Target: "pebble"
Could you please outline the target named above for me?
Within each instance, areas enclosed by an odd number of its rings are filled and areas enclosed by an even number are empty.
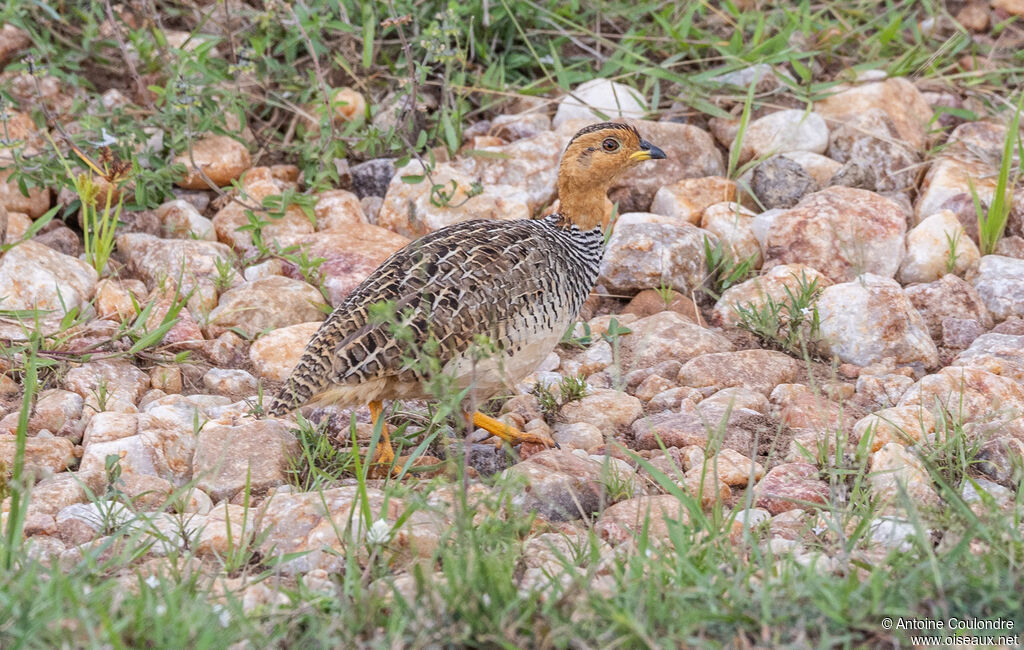
[[[251,157],[246,145],[233,138],[222,135],[206,135],[195,141],[192,147],[191,158],[188,151],[182,152],[175,156],[173,163],[186,165],[186,176],[177,182],[178,186],[186,189],[201,190],[209,190],[209,185],[203,174],[218,187],[226,186],[241,176],[251,165]]]
[[[687,223],[682,223],[650,213],[626,213],[619,216],[606,248],[598,281],[610,291],[630,295],[645,289],[667,286],[685,294],[700,287],[705,277],[705,238],[710,239],[713,245],[717,238],[709,232]]]

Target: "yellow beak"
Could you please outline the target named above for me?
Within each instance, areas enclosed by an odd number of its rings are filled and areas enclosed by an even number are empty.
[[[640,141],[641,149],[631,154],[630,160],[640,162],[655,159],[665,159],[666,157],[665,153],[659,148],[643,140]]]

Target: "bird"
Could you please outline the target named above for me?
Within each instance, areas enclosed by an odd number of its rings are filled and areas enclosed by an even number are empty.
[[[382,400],[430,399],[429,372],[413,358],[426,347],[436,356],[436,365],[460,389],[470,388],[476,396],[490,397],[514,386],[551,352],[577,316],[597,280],[604,247],[604,232],[613,209],[606,193],[620,174],[646,161],[667,158],[663,150],[643,139],[632,124],[605,121],[584,127],[572,137],[562,155],[557,176],[558,210],[540,218],[508,220],[485,219],[460,221],[431,232],[392,254],[337,306],[311,338],[292,372],[266,411],[269,416],[280,417],[304,405],[368,406],[375,428],[383,413]],[[462,409],[467,422],[513,445],[525,442],[556,446],[548,436],[519,431],[484,413]],[[395,458],[386,424],[381,422],[381,434],[371,463],[376,467],[393,467]],[[489,343],[490,355],[480,354],[481,341]],[[402,322],[400,335],[393,322],[396,318]]]

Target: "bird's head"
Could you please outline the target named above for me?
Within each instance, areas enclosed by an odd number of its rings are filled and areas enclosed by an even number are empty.
[[[606,223],[611,211],[611,205],[607,198],[607,191],[618,176],[645,161],[666,158],[665,153],[659,148],[643,139],[634,127],[625,123],[604,122],[583,127],[570,141],[560,163],[558,185],[560,206],[559,212],[569,222],[583,229],[589,229]]]

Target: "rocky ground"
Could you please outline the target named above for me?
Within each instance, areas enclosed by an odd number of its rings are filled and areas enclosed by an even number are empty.
[[[981,255],[973,191],[986,207],[995,197],[1007,126],[998,119],[967,121],[935,107],[959,106],[959,97],[874,71],[862,72],[812,108],[758,108],[748,120],[713,118],[696,126],[647,110],[647,98],[608,80],[589,82],[553,106],[537,102],[467,128],[462,153],[427,170],[417,160],[396,171],[394,159],[373,159],[344,168],[341,185],[252,229],[247,210],[304,188],[294,165],[252,166],[248,134],[198,136],[172,202],[123,215],[112,259],[101,275],[85,260],[80,224],[54,221],[32,234],[33,221],[72,198],[43,187],[22,195],[14,181],[0,182],[0,221],[12,246],[0,256],[0,372],[0,466],[13,467],[21,408],[27,332],[43,333],[41,388],[28,415],[25,466],[35,480],[23,530],[33,557],[67,568],[109,538],[112,522],[131,522],[151,545],[141,563],[190,550],[201,560],[226,557],[243,540],[276,568],[273,579],[234,584],[249,606],[276,602],[276,585],[300,577],[327,590],[350,550],[335,529],[357,510],[361,487],[349,472],[325,488],[303,492],[294,479],[300,451],[295,420],[262,419],[258,406],[285,378],[326,313],[391,253],[431,230],[468,218],[524,218],[552,210],[558,159],[570,135],[593,119],[590,107],[628,119],[668,156],[622,178],[609,194],[619,208],[597,285],[575,330],[497,409],[502,419],[524,430],[551,434],[561,449],[497,451],[471,433],[468,487],[409,474],[400,480],[413,492],[428,484],[433,508],[406,513],[402,498],[388,496],[398,479],[370,480],[365,492],[378,527],[356,526],[355,539],[385,540],[394,558],[430,557],[451,524],[446,507],[463,488],[483,504],[496,472],[521,486],[507,507],[537,514],[518,585],[524,590],[572,571],[554,554],[592,528],[610,556],[629,549],[642,529],[658,544],[672,545],[668,521],[689,517],[680,493],[719,513],[734,538],[755,530],[760,545],[833,571],[844,560],[806,544],[863,481],[872,510],[867,560],[909,543],[918,516],[930,525],[948,505],[936,483],[952,467],[955,448],[971,456],[951,481],[967,503],[1014,513],[1024,451],[1024,192],[1014,192],[1004,236],[991,254]],[[771,336],[751,333],[751,316],[781,303],[813,284],[799,310],[806,320],[787,344],[784,334],[797,313],[785,312]],[[8,111],[6,142],[29,148],[47,146],[28,104]],[[350,447],[350,412],[328,407],[305,412],[341,450]],[[717,286],[706,256],[715,247],[753,269],[729,287]],[[162,322],[171,325],[146,352],[131,351],[130,327],[153,332]],[[741,82],[782,89],[776,69],[754,65]],[[356,409],[354,430],[364,450],[372,435],[368,410]],[[401,590],[413,561],[394,559],[394,573],[380,580]],[[586,378],[585,395],[559,401],[565,378]],[[453,458],[456,447],[438,440],[428,453]],[[610,589],[599,572],[589,575],[595,589]],[[416,419],[405,436],[419,443]],[[835,480],[836,468],[851,470],[845,482]],[[438,202],[436,184],[452,192]]]

